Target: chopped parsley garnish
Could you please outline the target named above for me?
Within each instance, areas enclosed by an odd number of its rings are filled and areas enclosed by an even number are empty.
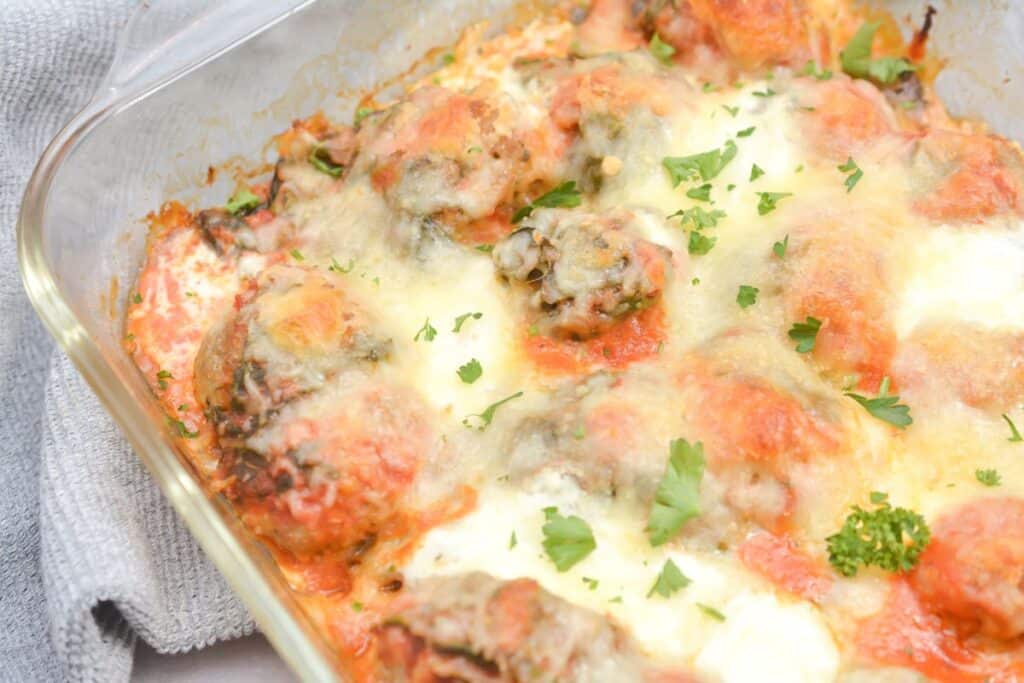
[[[773,96],[777,93],[770,88],[767,88],[763,91],[755,91],[751,94],[758,97],[769,97]]]
[[[717,238],[706,236],[696,230],[692,230],[689,234],[688,247],[688,253],[695,255],[706,255],[715,245]]]
[[[454,54],[448,52],[443,54],[441,60],[443,65],[447,66],[452,64],[455,62],[455,58]]]
[[[667,598],[676,592],[684,588],[690,584],[691,580],[685,576],[672,559],[667,559],[656,580],[647,595],[648,598],[655,594]]]
[[[869,499],[872,504],[878,505],[886,503],[888,500],[888,494],[884,492],[878,491],[872,491],[869,495]]]
[[[977,469],[975,472],[975,476],[978,481],[984,485],[990,487],[995,487],[1001,485],[1001,475],[994,469]]]
[[[754,133],[756,129],[755,125],[740,131],[736,134],[738,138],[744,138],[748,137]]]
[[[174,429],[178,436],[189,439],[198,437],[200,433],[190,431],[182,421],[168,417],[167,420],[168,425]]]
[[[1011,419],[1007,414],[1003,414],[1002,417],[1008,425],[1011,431],[1011,437],[1008,438],[1008,441],[1013,442],[1019,442],[1024,441],[1020,433],[1014,423]]]
[[[494,245],[490,244],[482,244],[474,247],[477,251],[484,253],[489,253],[493,251]]]
[[[705,82],[702,86],[702,92],[707,93],[713,92],[718,90],[718,86],[717,86],[710,82]]]
[[[179,412],[184,412],[188,410],[188,405],[186,404],[180,404],[177,408]]]
[[[747,285],[740,285],[736,299],[737,304],[744,309],[756,303],[759,292],[759,288]]]
[[[139,292],[135,292],[132,298],[133,303],[137,304],[141,304],[143,300],[142,296]]]
[[[722,108],[728,112],[734,118],[738,113],[740,107],[736,106],[722,105]]]
[[[820,70],[816,61],[812,59],[807,61],[801,73],[802,75],[811,76],[818,80],[827,80],[831,78],[833,74],[831,70],[822,68]]]
[[[698,230],[717,226],[718,221],[727,216],[724,211],[716,209],[709,212],[698,206],[684,210],[679,210],[667,218],[680,217],[681,225],[686,225],[687,222],[691,223]]]
[[[759,215],[764,215],[772,211],[776,208],[777,202],[785,198],[792,196],[792,193],[784,192],[758,192],[759,200],[757,208]]]
[[[290,249],[290,255],[297,261],[304,261],[304,257],[300,251],[296,248]]]
[[[510,537],[508,547],[510,550],[516,547],[518,543],[516,533],[515,531],[512,531]]]
[[[230,213],[237,216],[242,215],[247,215],[256,209],[263,203],[261,198],[253,193],[247,188],[243,188],[230,197],[225,205],[225,209]]]
[[[356,109],[354,117],[354,125],[359,126],[364,119],[375,111],[371,108],[365,107],[360,107]]]
[[[158,385],[162,391],[168,389],[167,379],[173,379],[172,374],[168,371],[164,370],[160,370],[156,375]]]
[[[522,396],[524,392],[520,391],[490,405],[481,414],[471,414],[462,420],[463,425],[469,428],[474,428],[481,431],[490,425],[498,408],[508,402]]]
[[[346,267],[342,267],[332,256],[331,260],[331,264],[328,268],[329,271],[335,272],[341,274],[346,274],[352,271],[355,264],[354,259],[350,258]]]
[[[916,70],[916,66],[904,58],[888,57],[872,59],[871,54],[873,41],[880,24],[876,22],[864,22],[840,54],[840,61],[843,71],[852,77],[872,80],[882,84],[890,84],[896,81],[902,74]]]
[[[695,603],[698,608],[706,615],[718,621],[723,622],[726,620],[726,616],[721,612],[713,607],[702,603]]]
[[[849,173],[845,181],[845,185],[848,193],[853,189],[863,176],[863,172],[852,158],[849,156],[847,162],[837,167],[840,172]]]
[[[914,421],[909,413],[910,406],[899,404],[899,395],[888,395],[890,381],[887,375],[880,383],[878,396],[870,399],[848,391],[844,395],[854,400],[867,410],[873,417],[888,422],[902,430]]]
[[[856,505],[839,532],[826,538],[830,563],[842,576],[851,577],[856,575],[860,567],[875,566],[890,572],[903,572],[913,568],[930,539],[930,530],[923,517],[914,511],[899,507],[894,508],[883,500],[875,510],[866,510]]]
[[[814,349],[816,338],[821,326],[821,321],[807,315],[805,322],[795,322],[788,332],[788,336],[792,339],[797,342],[796,351],[799,353],[808,353]]]
[[[571,208],[578,207],[581,203],[581,193],[577,190],[575,181],[566,181],[515,212],[512,219],[512,223],[518,223],[532,214],[536,208]]]
[[[704,471],[705,461],[702,442],[697,442],[692,445],[684,439],[675,439],[670,444],[670,454],[665,473],[658,486],[645,531],[652,546],[658,546],[667,542],[676,535],[686,521],[700,515],[699,498],[699,491]]]
[[[589,590],[593,591],[597,589],[599,585],[599,581],[596,579],[588,577],[582,577],[583,583],[587,585]]]
[[[698,176],[701,180],[706,182],[716,177],[727,164],[736,156],[738,150],[733,140],[728,140],[722,148],[684,157],[667,157],[663,158],[663,164],[669,173],[673,187],[677,187],[683,181],[695,180]]]
[[[584,425],[580,422],[575,428],[572,435],[575,440],[581,440],[585,438],[586,434]]]
[[[427,342],[432,342],[435,338],[437,334],[437,330],[430,323],[429,317],[427,317],[424,323],[414,336],[414,341],[419,341],[421,336]]]
[[[756,164],[752,164],[751,170],[749,176],[749,181],[752,182],[764,175],[765,171]]]
[[[456,333],[460,332],[462,327],[467,320],[471,318],[474,319],[480,319],[484,315],[480,312],[471,312],[457,316],[454,321],[454,326],[452,332]]]
[[[474,358],[458,368],[457,373],[462,382],[467,384],[471,384],[481,377],[483,372],[482,366],[478,360]]]
[[[664,43],[656,31],[652,36],[649,45],[649,49],[652,55],[665,65],[670,65],[674,54],[676,53],[676,49],[671,44]]]
[[[781,259],[785,257],[786,252],[788,248],[789,235],[787,234],[782,241],[778,241],[774,243],[772,248],[773,252],[777,257]]]
[[[353,601],[351,604],[351,609],[355,612],[361,612],[364,607],[363,603],[359,601]]]
[[[328,152],[323,146],[317,146],[310,152],[309,161],[313,167],[319,171],[335,178],[340,177],[344,170],[343,166],[335,163],[331,160]]]
[[[543,510],[546,521],[542,528],[544,539],[542,543],[544,550],[560,572],[566,571],[589,555],[597,546],[590,526],[581,518],[575,515],[566,517],[559,514],[557,507],[548,507]]]
[[[710,194],[712,186],[709,182],[691,189],[686,192],[687,197],[700,201],[710,201]]]

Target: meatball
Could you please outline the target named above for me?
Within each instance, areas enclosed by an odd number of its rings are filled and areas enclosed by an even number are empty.
[[[1024,335],[1012,331],[993,329],[965,322],[944,321],[916,328],[903,344],[894,362],[894,374],[899,383],[919,390],[934,391],[935,395],[947,396],[951,393],[964,403],[973,407],[994,412],[1002,412],[1024,399]]]
[[[274,266],[266,270],[237,296],[234,309],[205,338],[196,360],[197,397],[217,430],[222,446],[228,446],[253,433],[267,422],[283,404],[316,390],[343,368],[356,364],[371,363],[388,356],[391,346],[391,340],[374,331],[371,316],[345,294],[339,279],[328,273],[297,266]]]
[[[534,181],[547,179],[546,155],[534,131],[522,130],[510,104],[498,94],[485,97],[453,92],[440,87],[428,86],[419,89],[397,105],[366,121],[358,136],[360,151],[355,161],[355,172],[369,175],[373,186],[399,215],[408,220],[435,227],[448,234],[458,233],[475,221],[493,220],[496,212],[512,206],[514,198]]]
[[[404,533],[403,519],[415,514],[416,506],[411,490],[422,463],[436,457],[437,441],[430,426],[429,413],[421,398],[409,389],[353,369],[338,376],[323,390],[286,405],[267,426],[245,439],[243,444],[225,457],[225,465],[236,478],[227,493],[239,509],[243,521],[260,536],[272,540],[276,546],[298,557],[318,557],[330,552],[355,565],[376,542]]]
[[[947,620],[965,635],[979,634],[1001,640],[1014,639],[1024,635],[1024,500],[1013,498],[978,500],[951,510],[934,523],[931,541],[910,577],[911,584],[919,597],[927,607]]]
[[[491,255],[499,273],[512,281],[522,283],[533,290],[529,300],[531,308],[543,314],[539,322],[549,332],[560,337],[581,339],[596,336],[633,311],[649,306],[659,298],[667,280],[671,255],[668,250],[636,236],[636,215],[627,211],[615,211],[603,214],[559,209],[543,209],[535,212],[520,229],[497,244]]]
[[[1022,195],[1024,191],[1024,159],[1017,145],[998,136],[944,131],[934,131],[924,138],[919,147],[914,163],[915,176],[924,189],[914,204],[914,210],[935,221],[979,223],[988,218],[1001,215],[1019,215],[1022,210]]]
[[[500,681],[505,682],[552,681],[600,683],[645,680],[645,666],[628,636],[606,617],[570,604],[542,589],[533,579],[502,581],[481,573],[426,579],[409,585],[378,630],[379,680],[437,683],[444,681]]]
[[[806,121],[807,140],[813,152],[826,155],[836,161],[844,161],[850,156],[856,155],[867,147],[878,144],[898,129],[896,116],[883,94],[869,81],[851,79],[843,74],[836,74],[832,79],[825,81],[802,79],[797,82],[802,102],[807,106],[799,111],[799,116]]]

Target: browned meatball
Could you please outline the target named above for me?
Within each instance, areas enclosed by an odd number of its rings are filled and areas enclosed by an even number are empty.
[[[636,216],[627,210],[598,214],[580,210],[544,209],[535,212],[524,222],[525,226],[495,245],[492,257],[499,273],[532,289],[530,306],[544,314],[539,323],[556,336],[581,339],[592,337],[609,328],[627,314],[650,305],[658,299],[665,285],[670,267],[670,251],[637,236]]]
[[[928,608],[945,618],[964,635],[981,634],[995,639],[1008,640],[1024,636],[1024,500],[1013,498],[977,500],[952,510],[933,524],[932,538],[910,578],[913,588]]]
[[[604,683],[645,680],[645,666],[627,635],[606,617],[569,603],[541,589],[535,581],[524,579],[502,581],[481,573],[426,579],[409,586],[379,630],[380,680],[437,683],[444,681],[490,681],[515,682],[550,681]]]

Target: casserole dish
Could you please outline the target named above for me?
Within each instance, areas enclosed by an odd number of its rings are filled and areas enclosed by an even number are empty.
[[[130,27],[108,83],[88,109],[68,126],[48,149],[30,183],[19,224],[19,252],[26,288],[49,329],[72,357],[208,553],[236,588],[268,637],[302,677],[322,681],[334,675],[330,655],[303,617],[268,557],[244,533],[225,504],[204,492],[172,440],[160,410],[119,344],[121,311],[144,247],[144,232],[137,221],[168,196],[207,205],[229,193],[229,177],[200,190],[209,160],[228,162],[232,157],[259,158],[266,140],[296,116],[320,108],[341,118],[353,109],[359,91],[399,72],[429,48],[453,42],[462,26],[506,8],[507,2],[388,3],[364,6],[351,2],[294,3],[259,9],[228,1],[211,8],[155,3],[144,6]],[[985,115],[999,132],[1014,137],[1012,103],[1001,68],[977,69],[994,46],[1011,44],[980,31],[970,34],[980,44],[958,43],[963,71],[952,68],[943,77],[960,97],[946,99],[962,115]],[[944,9],[934,38],[941,54],[943,31],[967,21],[1009,32],[1014,25],[1006,9],[950,6]],[[901,3],[896,13],[921,9]],[[972,87],[988,80],[990,90]],[[992,53],[990,65],[1004,57]]]

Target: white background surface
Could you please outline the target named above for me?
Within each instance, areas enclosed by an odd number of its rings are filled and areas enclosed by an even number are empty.
[[[133,683],[207,683],[211,681],[223,683],[295,683],[298,679],[292,675],[261,634],[219,644],[197,651],[175,655],[160,655],[140,641],[136,648],[133,671],[131,679]]]

